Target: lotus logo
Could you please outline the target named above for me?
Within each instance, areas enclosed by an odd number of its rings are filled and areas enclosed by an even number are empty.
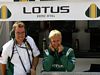
[[[85,13],[87,17],[92,18],[96,18],[100,16],[100,9],[96,6],[97,5],[93,3],[93,4],[90,5],[90,6]]]
[[[10,17],[11,15],[11,13],[8,8],[4,5],[2,7],[1,5],[0,12],[0,19],[6,19]]]

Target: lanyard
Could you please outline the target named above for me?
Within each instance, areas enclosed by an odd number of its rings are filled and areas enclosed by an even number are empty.
[[[25,43],[26,49],[29,60],[30,64],[30,68],[32,68],[32,65],[29,52],[28,49],[28,45],[26,41]]]
[[[30,55],[28,51],[27,44],[25,43],[25,45],[26,47],[20,47],[20,48],[23,48],[26,49],[30,64],[30,69],[32,67],[32,64],[31,63]],[[27,71],[23,63],[23,62],[20,55],[19,52],[18,52],[17,47],[15,46],[16,47],[16,51],[17,51],[18,55],[22,65],[23,66],[24,70],[27,73]],[[19,47],[19,46],[18,46]],[[27,61],[27,60],[26,61]]]

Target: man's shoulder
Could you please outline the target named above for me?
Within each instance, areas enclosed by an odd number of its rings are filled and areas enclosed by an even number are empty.
[[[32,37],[28,35],[27,37],[26,35],[26,39],[32,38]]]
[[[31,44],[32,43],[34,43],[34,39],[30,36],[27,36],[26,38],[27,42]]]
[[[6,48],[4,47],[9,47],[13,44],[14,40],[12,38],[11,40],[4,44],[3,47]]]
[[[73,48],[64,46],[64,51],[66,51],[71,50],[72,52]]]
[[[30,41],[28,40],[32,40],[34,39],[30,36],[28,36],[27,35],[26,40]]]
[[[63,45],[64,49],[68,50],[70,47],[64,46]]]
[[[3,45],[3,50],[4,52],[8,52],[12,50],[13,44],[14,43],[13,39],[7,42],[7,43]]]

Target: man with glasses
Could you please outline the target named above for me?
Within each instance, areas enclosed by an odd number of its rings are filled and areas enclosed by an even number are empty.
[[[12,32],[11,34],[13,39],[12,39],[9,41],[4,45],[3,46],[3,51],[1,57],[2,55],[2,63],[1,61],[2,65],[2,75],[36,75],[36,69],[39,59],[38,57],[40,53],[36,45],[35,44],[34,40],[29,36],[27,36],[25,28],[25,24],[23,22],[17,21],[19,22],[15,22],[13,26]]]

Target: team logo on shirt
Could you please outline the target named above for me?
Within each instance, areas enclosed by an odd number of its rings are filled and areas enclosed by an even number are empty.
[[[6,7],[8,6],[2,5],[0,9],[0,19],[6,19],[10,17],[11,17],[11,13],[9,9]]]
[[[92,3],[88,9],[87,9],[85,13],[87,17],[92,18],[98,18],[100,15],[100,10],[97,6],[97,5],[93,3],[93,5]]]

